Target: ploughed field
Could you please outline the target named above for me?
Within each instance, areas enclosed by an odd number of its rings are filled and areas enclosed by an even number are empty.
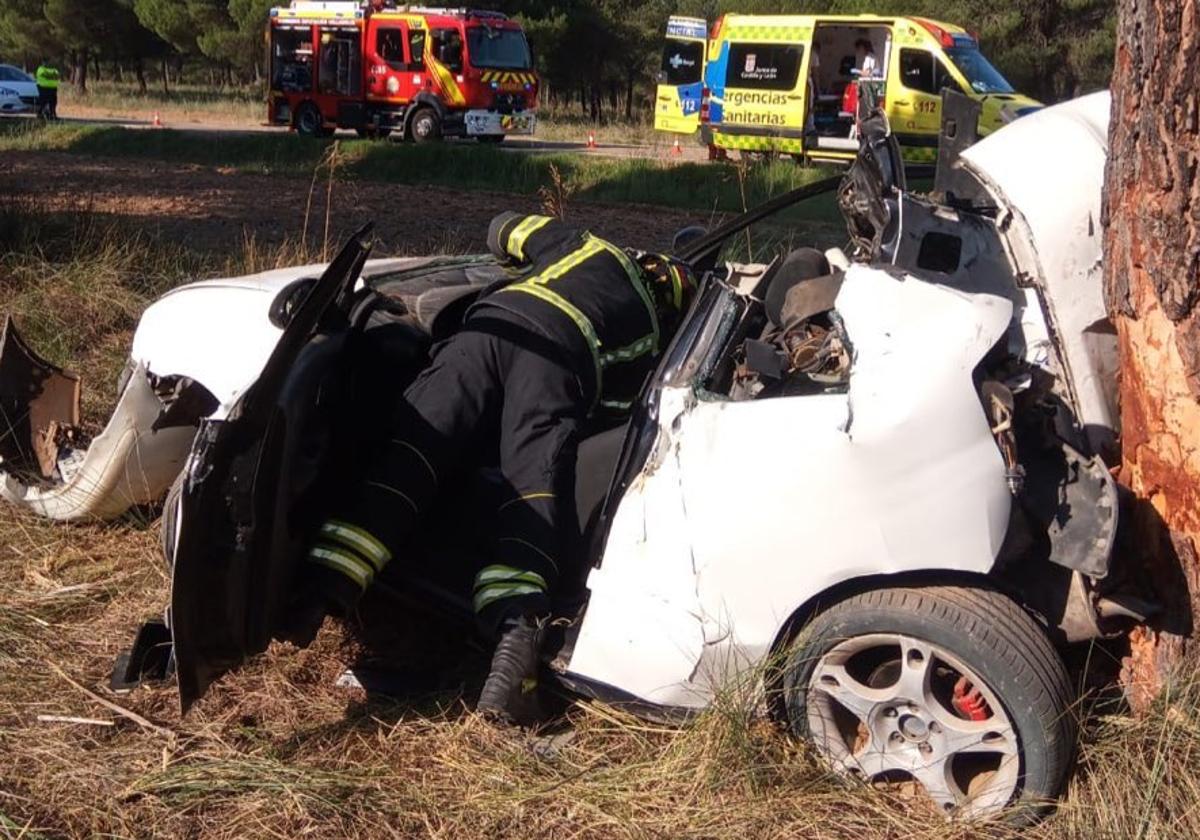
[[[150,235],[212,251],[240,248],[248,235],[264,245],[299,240],[307,213],[309,242],[323,243],[329,182],[322,175],[314,185],[312,177],[254,174],[231,169],[144,159],[105,158],[57,152],[9,150],[0,169],[0,195],[33,200],[50,212],[86,211],[126,223]],[[535,213],[541,206],[538,196],[352,180],[334,182],[328,216],[331,240],[336,241],[369,220],[375,222],[378,255],[483,251],[489,220],[504,209]],[[620,207],[591,203],[569,204],[566,218],[620,244],[652,249],[666,249],[675,231],[688,224],[708,222],[712,214],[645,207]]]

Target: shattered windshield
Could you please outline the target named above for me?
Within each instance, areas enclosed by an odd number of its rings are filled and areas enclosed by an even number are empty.
[[[977,47],[947,47],[945,52],[954,64],[965,76],[973,91],[980,94],[1013,93],[1014,89],[998,70],[991,65]]]
[[[478,68],[516,69],[530,69],[532,65],[532,58],[524,33],[515,29],[498,29],[480,26],[468,28],[467,32],[469,52],[471,63]]]

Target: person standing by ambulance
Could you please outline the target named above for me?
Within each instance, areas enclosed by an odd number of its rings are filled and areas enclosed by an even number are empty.
[[[57,120],[57,110],[58,90],[60,82],[60,72],[46,59],[38,67],[35,74],[35,79],[38,90],[38,115],[44,119]]]

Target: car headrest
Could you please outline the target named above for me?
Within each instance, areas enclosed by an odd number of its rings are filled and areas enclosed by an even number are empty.
[[[764,299],[764,304],[769,320],[776,326],[781,326],[784,321],[782,312],[789,290],[806,280],[829,275],[831,271],[828,260],[822,252],[814,248],[805,247],[793,250],[778,268],[767,289]]]

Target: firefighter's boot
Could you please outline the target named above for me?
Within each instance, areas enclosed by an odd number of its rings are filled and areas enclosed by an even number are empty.
[[[489,720],[500,724],[526,726],[537,722],[542,715],[538,699],[538,672],[541,649],[547,624],[546,620],[526,615],[505,621],[492,659],[490,671],[477,704],[477,711]]]

